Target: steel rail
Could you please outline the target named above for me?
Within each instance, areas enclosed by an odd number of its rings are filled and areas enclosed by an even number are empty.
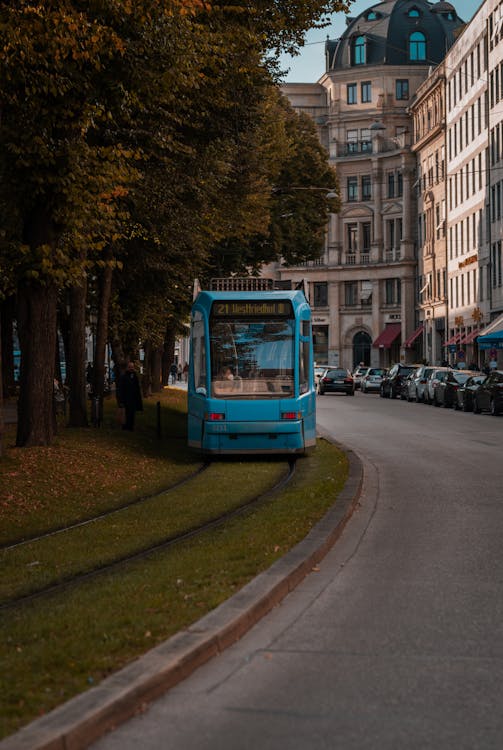
[[[83,573],[68,577],[54,584],[50,584],[36,591],[17,597],[7,598],[0,606],[0,612],[32,602],[36,599],[74,587],[104,573],[110,572],[120,567],[166,549],[222,525],[233,518],[246,513],[280,490],[290,482],[295,473],[296,459],[291,457],[288,461],[288,469],[275,485],[244,503],[202,524],[193,527],[177,535],[168,537],[162,541],[148,547],[99,566]]]

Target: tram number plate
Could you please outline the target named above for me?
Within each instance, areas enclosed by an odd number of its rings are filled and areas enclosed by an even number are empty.
[[[214,316],[223,317],[246,316],[269,316],[273,315],[282,316],[292,316],[292,308],[289,301],[230,301],[228,302],[215,302],[213,306],[212,312]]]

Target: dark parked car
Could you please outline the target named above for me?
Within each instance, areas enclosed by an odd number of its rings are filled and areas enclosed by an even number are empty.
[[[456,395],[457,397],[454,403],[454,408],[466,412],[471,412],[473,409],[473,394],[486,379],[487,375],[480,373],[469,378],[458,390]]]
[[[499,415],[503,410],[503,370],[493,370],[473,394],[473,413],[479,413],[482,411],[489,411],[495,416]]]
[[[383,379],[380,386],[380,396],[384,398],[395,398],[401,394],[403,384],[406,378],[420,366],[418,365],[406,365],[398,363],[393,365],[387,374]]]
[[[476,372],[465,370],[451,370],[446,373],[443,380],[438,380],[433,388],[433,404],[438,407],[442,405],[447,408],[454,406],[457,401],[457,393],[460,387],[462,387],[470,377],[475,376]]]
[[[348,370],[341,368],[328,368],[320,379],[318,386],[318,391],[319,395],[323,395],[326,393],[344,393],[347,395],[354,396],[355,386],[353,377]]]

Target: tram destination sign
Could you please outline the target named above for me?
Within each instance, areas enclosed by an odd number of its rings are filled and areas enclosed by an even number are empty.
[[[293,317],[293,313],[291,303],[287,300],[270,300],[272,301],[258,300],[254,301],[247,300],[245,301],[234,301],[214,302],[212,309],[212,315],[216,317],[225,317],[229,318],[240,317],[286,317],[284,316]]]

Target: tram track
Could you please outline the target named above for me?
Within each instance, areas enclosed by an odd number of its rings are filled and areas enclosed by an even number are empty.
[[[83,519],[67,525],[55,527],[40,534],[25,537],[12,541],[0,544],[0,552],[5,552],[17,549],[27,544],[37,542],[68,531],[86,526],[109,517],[145,502],[154,499],[179,488],[193,479],[209,468],[211,464],[209,461],[205,461],[202,465],[188,475],[156,492],[148,495],[143,495],[129,502],[115,507],[91,517]]]
[[[69,590],[102,574],[115,571],[128,564],[148,557],[148,556],[167,549],[218,527],[230,520],[251,511],[288,484],[295,474],[296,458],[289,458],[287,470],[273,486],[247,500],[239,505],[205,522],[194,526],[132,553],[100,565],[84,572],[68,576],[54,583],[49,584],[29,593],[6,598],[0,605],[0,612],[34,602],[43,597]],[[211,464],[207,463],[190,477],[174,485],[172,489],[194,478]],[[45,538],[65,530],[71,530],[81,525],[76,524],[40,537]],[[129,506],[123,506],[103,515],[107,516]],[[129,505],[138,504],[144,498],[140,498]],[[89,523],[102,517],[100,516],[84,523]],[[30,541],[38,541],[36,537]]]

